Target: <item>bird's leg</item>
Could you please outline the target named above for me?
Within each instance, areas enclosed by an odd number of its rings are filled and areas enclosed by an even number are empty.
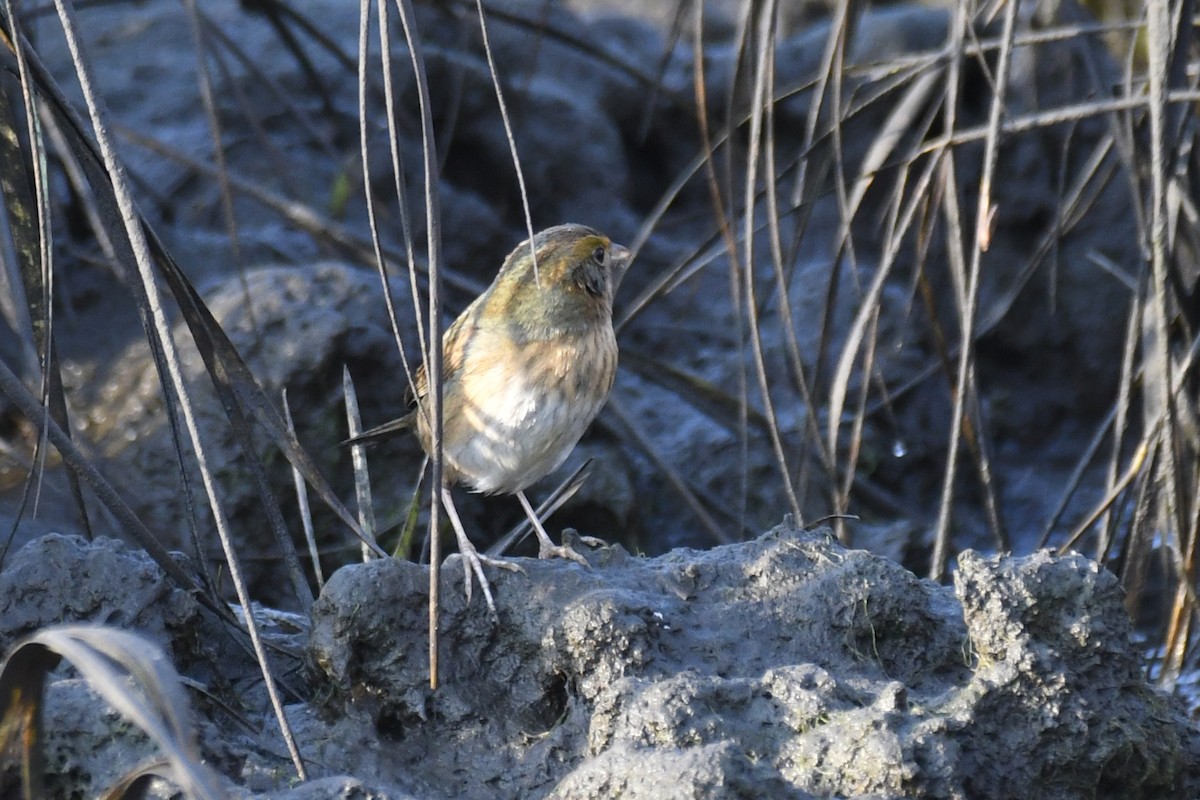
[[[572,560],[586,567],[591,567],[583,556],[568,546],[558,546],[554,545],[545,530],[523,490],[517,492],[516,495],[533,527],[539,541],[539,558],[546,559],[552,557],[557,557]]]
[[[469,605],[472,594],[472,571],[478,581],[484,594],[489,610],[494,618],[497,614],[489,583],[484,574],[482,566],[484,564],[517,572],[524,572],[520,566],[505,560],[492,558],[479,553],[467,536],[453,501],[449,487],[443,486],[441,493],[441,499],[457,538],[459,553],[464,563],[465,594]]]

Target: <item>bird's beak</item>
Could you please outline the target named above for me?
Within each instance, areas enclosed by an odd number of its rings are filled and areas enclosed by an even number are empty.
[[[630,265],[632,254],[629,249],[616,243],[611,243],[609,251],[609,255],[611,267],[613,292],[615,292]]]

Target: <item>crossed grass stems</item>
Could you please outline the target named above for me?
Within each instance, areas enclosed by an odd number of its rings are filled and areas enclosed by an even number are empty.
[[[745,3],[735,33],[739,67],[719,97],[705,88],[703,3],[679,2],[656,75],[555,22],[549,13],[527,17],[464,0],[454,4],[487,60],[530,235],[534,229],[517,145],[523,81],[509,80],[491,51],[488,29],[505,24],[562,45],[647,87],[646,126],[666,104],[692,108],[700,151],[646,215],[633,252],[666,225],[686,190],[707,195],[710,232],[689,255],[659,270],[618,319],[619,331],[699,272],[725,264],[741,359],[736,388],[729,392],[677,367],[628,350],[624,363],[734,432],[741,457],[738,496],[731,508],[692,481],[615,397],[605,423],[624,443],[653,462],[715,542],[746,536],[747,454],[752,441],[769,441],[781,494],[798,520],[813,485],[823,495],[844,540],[854,532],[844,519],[864,497],[901,516],[907,511],[859,470],[865,428],[923,381],[943,379],[953,411],[944,432],[948,454],[927,571],[940,579],[950,558],[956,500],[966,483],[975,483],[997,548],[1008,549],[976,371],[975,343],[1004,317],[1019,293],[1114,179],[1128,182],[1144,259],[1134,270],[1094,259],[1129,285],[1119,389],[1040,538],[1063,549],[1081,544],[1120,573],[1134,610],[1153,562],[1160,561],[1173,596],[1150,669],[1164,684],[1173,685],[1191,654],[1197,529],[1200,525],[1200,434],[1193,423],[1198,339],[1182,307],[1194,224],[1192,26],[1181,5],[1153,4],[1144,18],[1071,24],[1017,33],[1017,4],[955,5],[944,47],[879,63],[848,62],[861,9],[844,3],[833,13],[816,77],[792,87],[776,83],[777,2]],[[118,137],[173,159],[219,187],[225,226],[238,256],[235,198],[248,196],[320,243],[379,269],[400,354],[399,314],[415,315],[433,386],[439,386],[442,283],[478,289],[442,261],[438,177],[452,125],[437,131],[412,2],[362,4],[357,58],[345,52],[297,9],[277,0],[243,6],[272,26],[329,114],[336,106],[311,54],[321,50],[357,77],[362,173],[378,175],[367,146],[373,108],[384,105],[401,249],[386,244],[378,234],[377,199],[365,191],[370,236],[367,241],[306,202],[231,174],[219,144],[206,164],[109,120],[86,53],[72,44],[73,67],[86,99],[87,122],[65,101],[21,32],[32,20],[14,16],[13,0],[0,0],[7,70],[0,124],[7,232],[17,263],[8,267],[27,296],[26,322],[42,383],[32,393],[9,364],[0,364],[0,386],[41,435],[27,465],[29,498],[51,444],[68,465],[69,491],[82,510],[83,484],[173,579],[196,594],[256,655],[297,774],[305,778],[304,762],[284,718],[276,679],[251,614],[235,617],[213,589],[182,573],[116,490],[73,444],[53,337],[54,276],[48,163],[62,165],[115,272],[126,275],[159,370],[186,498],[192,495],[182,440],[189,439],[240,607],[251,605],[236,552],[165,317],[163,283],[195,340],[243,449],[301,610],[310,608],[313,594],[249,435],[262,429],[293,466],[302,508],[310,489],[358,537],[364,558],[385,555],[377,542],[365,462],[354,456],[359,516],[344,507],[146,221],[133,202],[135,182],[115,152]],[[986,307],[980,307],[979,275],[992,228],[991,184],[1003,141],[1096,118],[1109,126],[1075,173],[1064,175],[1059,213],[1015,281]],[[60,629],[38,634],[13,651],[0,674],[0,684],[30,686],[25,705],[5,702],[0,745],[13,746],[22,730],[26,791],[37,783],[41,683],[57,652],[75,663],[117,705],[125,684],[86,666],[94,650],[139,675],[173,686],[178,678],[140,656],[119,631]],[[1124,69],[1108,97],[1018,116],[1006,105],[1013,52],[1103,37]],[[198,61],[197,80],[213,142],[223,141],[211,68],[227,79],[238,67],[289,110],[289,117],[330,159],[338,156],[318,124],[191,0],[184,1]],[[802,352],[788,289],[811,215],[819,200],[836,203],[842,226],[830,252],[831,272],[816,352]],[[922,306],[937,356],[898,387],[885,381],[877,339],[886,285],[903,263],[914,276],[909,308]],[[393,70],[406,61],[416,78],[423,163],[406,174],[400,164]],[[159,770],[201,797],[211,776],[187,771],[197,758],[184,733],[155,737],[174,762]],[[850,269],[859,293],[856,315],[839,350],[830,343],[836,277]],[[1068,531],[1060,523],[1073,493],[1096,464],[1105,470],[1105,498]],[[960,123],[962,77],[967,69],[982,73],[990,90],[986,122],[973,127]],[[882,219],[881,255],[873,272],[859,268],[852,230],[869,208]],[[678,96],[661,83],[676,42],[690,40],[695,58],[694,93]],[[777,102],[808,104],[801,146],[775,139]],[[786,354],[786,375],[769,371],[763,345],[766,311],[774,303]],[[869,114],[883,119],[856,166],[841,149],[847,127]],[[436,682],[438,536],[431,536],[431,677]],[[33,12],[54,17],[71,42],[79,29],[72,3],[58,0]],[[416,240],[405,185],[415,179],[423,190],[424,253]],[[387,291],[389,274],[407,274],[415,307],[400,310]],[[929,288],[942,280],[955,287],[952,318],[940,318]],[[236,90],[232,98],[265,149],[272,146],[250,103]],[[159,718],[182,719],[175,690],[155,689]],[[957,166],[981,149],[978,187],[961,186]],[[790,403],[807,408],[800,431],[782,430],[778,411]],[[306,538],[318,587],[324,581],[307,512]],[[414,549],[416,495],[399,541]],[[547,502],[541,513],[578,487],[577,472]],[[765,238],[770,263],[750,263]],[[430,530],[439,530],[439,503],[431,503]],[[440,458],[433,458],[431,484],[439,487]],[[156,723],[143,713],[137,723],[149,731]],[[933,250],[938,230],[946,251]]]

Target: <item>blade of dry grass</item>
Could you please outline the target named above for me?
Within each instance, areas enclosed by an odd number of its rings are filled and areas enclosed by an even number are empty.
[[[125,280],[122,263],[129,264],[130,256],[117,227],[113,224],[112,201],[107,202],[103,213],[100,206],[99,192],[93,189],[93,180],[100,186],[102,171],[96,165],[96,154],[82,141],[81,124],[66,105],[53,81],[49,79],[35,54],[31,54],[31,68],[46,110],[41,116],[58,158],[84,211],[89,227],[106,259],[105,264],[121,282]],[[179,494],[184,507],[184,518],[197,567],[205,584],[215,598],[217,593],[204,550],[195,511],[193,481],[183,458],[177,458],[176,464],[181,490]],[[150,349],[160,380],[164,397],[169,399],[164,405],[174,453],[184,452],[177,406],[169,400],[170,394],[162,377],[165,372],[160,348],[151,339]],[[144,330],[149,325],[145,307],[138,306]]]
[[[98,796],[98,800],[143,800],[152,787],[155,780],[160,779],[169,781],[171,776],[169,760],[161,757],[154,757],[145,761],[134,768],[106,791]]]
[[[374,263],[379,276],[394,338],[411,394],[416,394],[414,373],[409,363],[400,332],[399,323],[378,228],[374,195],[372,191],[367,101],[369,84],[368,60],[371,0],[361,0],[359,18],[358,67],[359,147],[364,180],[363,184]],[[427,352],[420,311],[410,224],[395,119],[395,104],[387,7],[386,0],[379,0],[377,9],[386,113],[392,159],[392,173],[401,216],[414,306],[422,352]],[[373,542],[378,539],[379,533],[370,494],[370,485],[365,448],[360,445],[351,447],[353,467],[360,519]],[[357,400],[348,371],[343,367],[343,389],[351,440],[361,432]],[[431,655],[431,674],[436,674],[436,658]],[[364,548],[363,561],[367,560],[368,554]],[[435,573],[439,567],[433,566],[430,571]]]
[[[1144,94],[1135,93],[1129,96],[1124,96],[1109,100],[1092,100],[1041,111],[1014,115],[1001,123],[999,133],[1006,137],[1018,134],[1036,132],[1057,125],[1084,121],[1097,117],[1134,111],[1145,111],[1151,104]],[[965,127],[931,138],[920,146],[917,155],[924,155],[975,142],[985,141],[988,134],[987,125]],[[1166,92],[1166,102],[1171,105],[1189,104],[1200,101],[1200,89],[1174,89]]]
[[[1082,522],[1078,524],[1072,533],[1063,544],[1056,551],[1061,554],[1068,552],[1084,534],[1103,514],[1108,512],[1121,494],[1141,474],[1150,449],[1148,440],[1143,439],[1134,452],[1126,469],[1121,476],[1113,481],[1105,497]]]
[[[878,307],[886,281],[890,275],[902,246],[904,236],[923,207],[923,201],[935,176],[942,171],[943,159],[930,159],[914,182],[908,200],[899,210],[893,232],[885,241],[878,266],[870,284],[862,294],[859,310],[849,328],[830,383],[830,396],[828,411],[827,447],[830,453],[838,453],[838,436],[852,371],[873,313],[872,309]],[[896,197],[894,203],[901,203],[904,198]]]
[[[967,304],[964,287],[966,282],[962,245],[964,238],[958,188],[955,173],[955,155],[953,151],[940,151],[940,178],[943,185],[941,196],[947,229],[947,259],[957,307],[961,316]],[[949,529],[952,494],[957,464],[958,437],[961,430],[962,389],[966,387],[961,380],[957,385],[960,393],[954,400],[954,413],[959,416],[952,425],[941,494],[929,574],[934,579],[941,579],[949,550]],[[956,129],[959,97],[962,77],[961,54],[968,24],[966,4],[958,4],[954,14],[946,50],[950,59],[945,75],[945,96],[943,102],[944,130],[949,137]],[[960,350],[966,343],[964,338],[959,344]]]
[[[1077,528],[1071,539],[1071,545],[1092,524],[1099,521],[1099,535],[1094,556],[1101,564],[1106,562],[1114,531],[1111,526],[1115,522],[1111,517],[1111,507],[1117,496],[1118,470],[1128,422],[1128,410],[1135,366],[1135,352],[1140,316],[1140,303],[1136,295],[1132,299],[1128,318],[1117,401],[1096,430],[1082,457],[1078,461],[1054,510],[1044,526],[1037,545],[1038,549],[1045,547],[1054,528],[1058,523],[1069,501],[1082,482],[1085,470],[1092,464],[1110,431],[1112,432],[1112,452],[1108,460],[1105,482],[1107,493],[1101,504],[1089,514],[1087,524]],[[1122,479],[1123,487],[1127,486],[1131,476]]]
[[[1004,112],[1018,1],[1012,0],[1005,7],[1004,28],[984,144],[983,168],[980,181],[969,265],[965,273],[957,279],[960,343],[946,467],[943,480],[941,500],[935,531],[935,543],[930,572],[931,578],[940,579],[944,573],[949,552],[949,528],[952,512],[958,450],[970,409],[979,407],[971,399],[974,369],[973,350],[978,301],[978,291],[983,253],[988,247],[993,210],[991,203],[992,186],[998,154],[1002,116]],[[952,132],[958,99],[960,77],[955,59],[952,66],[946,106],[947,130]],[[961,48],[962,36],[969,26],[961,6],[954,25],[956,42]],[[991,494],[990,469],[980,466],[981,482],[986,493]],[[957,206],[957,191],[949,191],[946,196]],[[983,431],[982,419],[974,418],[975,431]],[[951,229],[956,244],[962,241],[961,232]],[[986,458],[983,448],[979,457]],[[994,498],[988,504],[994,507]]]
[[[1142,300],[1135,293],[1130,304],[1117,398],[1114,414],[1111,454],[1106,468],[1105,487],[1110,494],[1118,483],[1118,472],[1123,446],[1128,434],[1136,368],[1136,352],[1141,326]],[[1108,563],[1112,545],[1117,535],[1118,516],[1106,508],[1100,523],[1100,534],[1095,557],[1102,563]]]
[[[440,581],[440,554],[438,533],[440,525],[440,497],[443,485],[442,442],[443,421],[442,300],[440,209],[437,156],[428,84],[420,38],[417,34],[411,0],[396,0],[416,82],[422,133],[423,173],[429,282],[428,319],[429,340],[425,358],[429,390],[426,396],[430,418],[431,460],[430,559],[429,616],[430,638],[430,688],[438,689],[438,624]]]
[[[407,193],[405,173],[400,145],[400,132],[396,123],[398,118],[393,75],[389,21],[386,2],[378,2],[377,6],[381,72],[383,79],[385,108],[392,176],[405,251],[405,259],[420,353],[428,352],[427,338],[420,308],[417,267],[413,241],[414,235]],[[410,392],[415,396],[416,390],[414,374],[409,362],[400,333],[399,322],[383,256],[383,249],[372,223],[373,244],[379,255],[377,263],[394,338]],[[360,145],[363,151],[364,175],[369,175],[365,131]],[[365,117],[365,98],[359,98],[364,103],[359,115]],[[452,277],[448,277],[448,282],[453,283]]]
[[[68,0],[56,0],[56,6],[75,70],[86,101],[104,166],[112,181],[111,186],[128,238],[154,324],[154,334],[163,350],[172,386],[184,418],[232,581],[242,606],[249,610],[251,605],[215,482],[208,466],[207,453],[182,376],[182,372],[155,278],[154,262],[140,216],[130,195],[124,166],[116,153],[106,121],[106,110],[94,87],[91,66],[83,52],[72,3]],[[304,780],[306,771],[288,725],[253,616],[247,611],[247,626],[279,724],[299,777]]]
[[[667,35],[664,39],[658,60],[654,83],[649,88],[649,93],[645,100],[637,133],[637,141],[644,143],[649,135],[660,92],[664,91],[664,80],[669,66],[674,57],[675,49],[680,40],[687,25],[689,6],[698,7],[703,5],[692,0],[676,0]],[[699,28],[697,28],[697,39],[701,36]]]
[[[805,497],[809,478],[809,446],[815,447],[819,463],[828,477],[832,475],[833,465],[831,456],[824,447],[820,432],[811,380],[802,356],[791,298],[790,284],[798,258],[802,231],[807,221],[807,214],[799,215],[793,230],[793,246],[785,255],[781,225],[783,215],[779,202],[779,189],[777,177],[781,176],[776,149],[776,129],[775,102],[766,104],[766,136],[764,152],[767,164],[764,193],[769,242],[780,324],[791,376],[799,393],[799,399],[804,409],[804,427],[798,452],[798,470],[792,478],[798,497]],[[772,74],[769,84],[775,86],[775,79]],[[768,65],[773,69],[774,59]]]
[[[841,135],[840,89],[845,63],[845,54],[859,4],[846,2],[836,5],[811,95],[792,200],[798,204],[803,196],[823,189],[831,176],[841,220],[850,220],[845,193],[844,167],[842,158]],[[848,237],[839,241],[830,262],[831,268],[817,326],[819,333],[810,375],[814,386],[821,387],[825,379],[825,370],[832,333],[833,311],[836,307],[844,256],[850,242]],[[838,470],[836,449],[829,449],[830,460],[827,472],[831,479],[831,499],[840,525],[841,500],[834,485]],[[792,251],[798,252],[803,221],[797,219],[793,233]],[[828,143],[833,156],[818,147],[818,132],[824,124],[827,134],[819,138],[822,143]]]
[[[41,723],[46,678],[63,657],[70,662],[106,702],[149,736],[163,752],[172,781],[191,798],[217,800],[226,796],[217,777],[202,761],[181,680],[157,645],[129,632],[97,626],[62,626],[43,630],[18,642],[0,668],[0,751],[9,748],[3,740],[19,737],[26,794],[40,797],[43,778]]]
[[[754,265],[755,197],[757,192],[758,162],[763,139],[764,108],[771,101],[769,64],[773,61],[777,6],[770,0],[760,10],[756,32],[756,50],[758,58],[755,66],[744,203],[744,246],[745,262],[741,267],[742,288],[747,310],[753,361],[765,413],[769,421],[770,439],[781,481],[790,509],[796,520],[803,520],[800,503],[793,484],[793,475],[784,447],[766,364],[762,339],[762,327],[759,317]],[[740,420],[744,428],[748,424],[744,416]]]
[[[378,533],[371,493],[370,480],[364,444],[351,445],[356,497],[360,524],[363,530],[372,541],[377,541]],[[356,392],[348,369],[343,365],[343,393],[347,416],[349,438],[352,439],[362,432],[361,420]],[[364,562],[370,560],[372,553],[371,549],[364,544],[362,548],[362,558]]]
[[[429,460],[427,455],[423,460],[414,483],[409,503],[401,521],[401,529],[396,545],[393,549],[393,557],[402,558],[407,558],[414,561],[419,561],[423,550],[423,544],[419,552],[415,549],[421,497],[421,489],[425,474],[428,468]]]
[[[891,159],[899,144],[909,135],[936,88],[938,72],[930,71],[916,77],[892,107],[878,133],[873,137],[856,176],[853,189],[847,194],[839,190],[840,220],[835,263],[840,263],[843,251],[851,251],[852,234],[851,227],[875,178],[876,171]],[[848,507],[857,469],[862,430],[868,415],[868,392],[871,382],[863,379],[859,398],[851,424],[850,444],[839,486],[833,481],[833,506],[837,511],[837,534],[842,541],[849,543],[849,530],[844,523],[844,513]],[[875,366],[874,345],[879,319],[879,295],[874,293],[883,288],[883,283],[873,285],[873,299],[862,307],[870,311],[863,341],[864,354],[861,375],[873,375],[882,388],[883,381]],[[854,362],[841,362],[832,380],[832,397],[838,409],[836,417],[830,415],[831,424],[837,419],[840,428],[841,409],[849,388],[850,373],[847,368]],[[906,174],[902,169],[895,182],[895,192],[889,205],[888,229],[893,231],[898,220]],[[824,353],[832,315],[828,305],[834,302],[834,275],[830,282],[826,309],[822,315],[822,343],[818,349]],[[831,441],[819,447],[831,477],[838,473],[836,454]],[[827,59],[833,58],[841,49],[831,46]],[[814,441],[820,443],[821,438],[818,431],[813,434]],[[840,127],[835,120],[833,127],[835,131]],[[819,358],[813,373],[820,368]],[[835,68],[831,59],[828,69]]]
[[[310,561],[317,584],[318,593],[324,588],[324,577],[319,557],[306,483],[300,471],[292,467],[293,482],[295,487],[298,510],[309,552]],[[295,436],[295,428],[287,398],[287,389],[281,392],[281,408],[288,430]]]
[[[540,280],[535,249],[533,245],[534,229],[527,190],[509,114],[489,38],[482,0],[476,0],[481,38],[505,135],[516,176],[530,245],[530,254],[533,265],[535,280]]]
[[[694,3],[693,92],[698,126],[701,134],[702,150],[697,164],[703,166],[712,213],[727,257],[731,306],[734,317],[734,329],[738,348],[744,348],[745,324],[738,270],[740,261],[733,220],[735,214],[732,177],[730,173],[732,158],[727,152],[723,171],[716,161],[716,146],[709,127],[709,108],[704,69],[703,34],[703,3]],[[736,422],[738,441],[738,463],[737,522],[739,530],[743,527],[748,499],[748,425],[749,389],[744,359],[739,359],[736,372],[738,404]],[[744,52],[750,5],[745,4],[738,25],[738,57],[731,75],[724,108],[726,129],[718,139],[726,143],[732,130],[733,102],[741,59]],[[639,309],[636,305],[625,316],[622,325]]]
[[[1143,594],[1149,565],[1159,547],[1152,519],[1157,487],[1152,477],[1158,453],[1151,448],[1142,461],[1137,458],[1139,453],[1135,451],[1135,460],[1142,467],[1136,472],[1130,470],[1131,476],[1136,482],[1134,507],[1129,534],[1126,538],[1119,558],[1121,583],[1126,592],[1125,606],[1131,617],[1136,618]],[[1157,430],[1152,430],[1155,438],[1145,437],[1148,447],[1153,448],[1158,436]]]
[[[185,15],[188,20],[197,65],[196,72],[200,99],[212,143],[212,153],[216,168],[221,211],[230,247],[230,254],[241,285],[248,320],[252,330],[259,334],[259,327],[257,322],[241,252],[239,229],[227,164],[221,122],[215,102],[207,56],[209,48],[205,36],[205,27],[201,21],[195,0],[183,0]]]
[[[1181,476],[1176,458],[1179,451],[1178,415],[1175,396],[1176,379],[1171,352],[1169,281],[1170,264],[1167,200],[1170,151],[1167,95],[1173,32],[1170,3],[1150,3],[1147,10],[1148,58],[1148,101],[1150,144],[1148,168],[1150,177],[1150,216],[1149,243],[1151,259],[1151,284],[1147,308],[1149,345],[1144,363],[1147,399],[1163,419],[1155,479],[1162,484],[1163,511],[1158,520],[1170,545],[1183,549],[1181,538],[1186,527],[1182,519]],[[1169,680],[1178,669],[1174,648],[1169,643],[1162,674]],[[1178,593],[1168,641],[1172,641],[1183,595]]]
[[[1059,499],[1049,517],[1044,524],[1036,546],[1039,550],[1046,546],[1054,529],[1058,524],[1069,502],[1082,484],[1085,471],[1093,464],[1104,442],[1112,428],[1117,410],[1113,408],[1097,428],[1084,452],[1077,462],[1059,495]],[[1100,518],[1101,514],[1096,511],[1088,518],[1093,522]],[[1108,509],[1108,503],[1103,508]]]
[[[25,292],[27,318],[31,324],[42,375],[41,397],[47,412],[64,431],[71,431],[54,333],[54,274],[51,257],[52,240],[50,202],[47,180],[46,148],[24,50],[19,44],[20,36],[9,41],[16,61],[28,142],[31,152],[32,185],[26,173],[13,111],[18,105],[7,98],[4,85],[0,85],[0,173],[0,191],[3,195],[10,237]],[[44,435],[38,439],[34,456],[35,468],[28,477],[13,529],[22,517],[34,484],[39,485],[44,468],[47,443]],[[86,536],[91,539],[92,530],[78,477],[68,470],[68,488]],[[12,31],[19,32],[11,0],[5,0],[5,19],[14,21]],[[4,554],[0,550],[0,564]]]

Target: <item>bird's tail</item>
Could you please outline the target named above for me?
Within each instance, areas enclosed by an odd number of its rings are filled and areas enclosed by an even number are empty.
[[[365,431],[340,443],[341,447],[376,442],[395,437],[414,427],[416,419],[414,411],[404,416]]]

